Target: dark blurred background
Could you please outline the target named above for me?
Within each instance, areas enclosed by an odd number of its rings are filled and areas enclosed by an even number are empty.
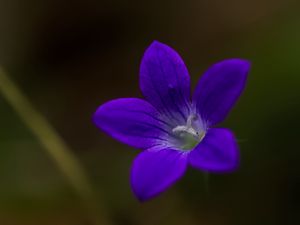
[[[300,152],[299,146],[300,108],[300,2],[289,0],[192,0],[178,1],[172,0],[132,1],[110,0],[50,0],[0,0],[0,62],[36,107],[51,123],[70,146],[87,171],[96,190],[96,199],[108,215],[111,225],[280,225],[291,225],[300,224]],[[91,122],[91,116],[99,104],[114,98],[141,96],[138,85],[139,64],[145,48],[154,40],[158,40],[172,46],[180,53],[189,69],[194,86],[204,70],[213,63],[225,58],[238,57],[252,60],[252,68],[246,90],[227,120],[221,125],[231,128],[237,135],[241,150],[241,169],[231,175],[209,175],[209,194],[206,190],[203,174],[190,168],[184,178],[167,192],[152,201],[142,204],[136,200],[130,190],[128,177],[132,160],[138,151],[117,142],[99,131]],[[84,225],[91,224],[82,203],[40,144],[15,113],[5,99],[0,96],[0,225]]]

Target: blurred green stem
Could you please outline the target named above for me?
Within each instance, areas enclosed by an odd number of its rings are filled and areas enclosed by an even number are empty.
[[[86,175],[84,170],[77,159],[73,154],[71,150],[64,141],[57,133],[44,116],[38,112],[26,97],[14,83],[4,71],[0,67],[0,91],[15,111],[44,147],[48,154],[53,160],[75,190],[82,199],[86,205],[88,212],[92,218],[94,224],[100,225],[108,225],[107,215],[106,217],[102,208],[100,209],[95,197],[94,192]],[[101,216],[99,215],[101,211]]]

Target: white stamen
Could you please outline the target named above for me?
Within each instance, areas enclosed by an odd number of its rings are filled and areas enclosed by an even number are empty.
[[[190,115],[187,120],[187,125],[186,126],[188,127],[192,127],[192,122],[195,118],[196,120],[196,116],[192,115]]]
[[[186,126],[182,125],[175,127],[172,131],[173,133],[178,134],[181,136],[183,136],[185,132],[186,133],[191,135],[197,139],[201,138],[199,137],[199,133],[192,127],[192,121],[197,117],[193,115],[190,115],[187,120]]]

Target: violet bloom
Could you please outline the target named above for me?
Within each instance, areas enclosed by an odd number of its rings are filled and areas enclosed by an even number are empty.
[[[219,173],[230,172],[236,170],[239,164],[239,151],[233,134],[229,129],[213,127],[224,120],[245,87],[246,80],[250,65],[248,61],[240,59],[230,59],[217,63],[207,70],[199,81],[192,97],[190,95],[190,78],[186,67],[183,61],[175,51],[166,45],[155,41],[148,48],[143,57],[140,68],[140,88],[146,100],[135,98],[123,98],[110,101],[100,106],[93,117],[94,123],[101,129],[114,138],[130,146],[143,150],[134,160],[131,170],[131,186],[134,193],[140,201],[145,201],[164,191],[177,181],[185,172],[188,165],[203,171]]]

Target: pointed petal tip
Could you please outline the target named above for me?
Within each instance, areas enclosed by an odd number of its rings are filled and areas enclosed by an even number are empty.
[[[134,187],[137,185],[133,185],[134,183],[133,178],[131,173],[130,180],[131,186],[131,190],[134,195],[136,198],[140,203],[144,203],[151,200],[152,199],[160,194],[160,192],[154,193],[148,194],[150,193],[144,192],[143,192],[137,188]]]
[[[153,40],[150,45],[150,46],[161,45],[166,45],[157,40]]]
[[[238,58],[230,58],[232,59],[227,59],[220,62],[218,63],[227,63],[238,66],[238,68],[239,66],[241,70],[242,69],[246,72],[250,71],[251,65],[252,64],[250,60],[246,59]]]
[[[104,104],[99,106],[98,106],[94,112],[91,116],[90,118],[92,123],[99,129],[102,130],[101,121],[102,123],[102,111],[101,113]]]
[[[102,105],[100,105],[100,107],[99,105],[91,116],[91,119],[92,123],[98,127],[100,126],[98,125],[99,119],[99,113],[102,107]]]
[[[146,50],[146,51],[154,48],[155,49],[165,49],[169,50],[172,48],[169,46],[168,45],[156,40],[153,40]]]
[[[159,195],[168,189],[174,184],[182,177],[186,170],[188,161],[187,160],[187,155],[182,155],[182,153],[174,150],[168,149],[162,149],[158,151],[152,151],[146,150],[140,153],[134,160],[131,168],[130,177],[131,189],[136,197],[140,202],[144,202],[149,200]]]
[[[155,197],[160,194],[161,193],[159,193],[155,195],[145,195],[141,193],[140,193],[133,189],[133,187],[131,187],[132,192],[136,198],[140,203],[144,203],[148,201],[149,201]]]

